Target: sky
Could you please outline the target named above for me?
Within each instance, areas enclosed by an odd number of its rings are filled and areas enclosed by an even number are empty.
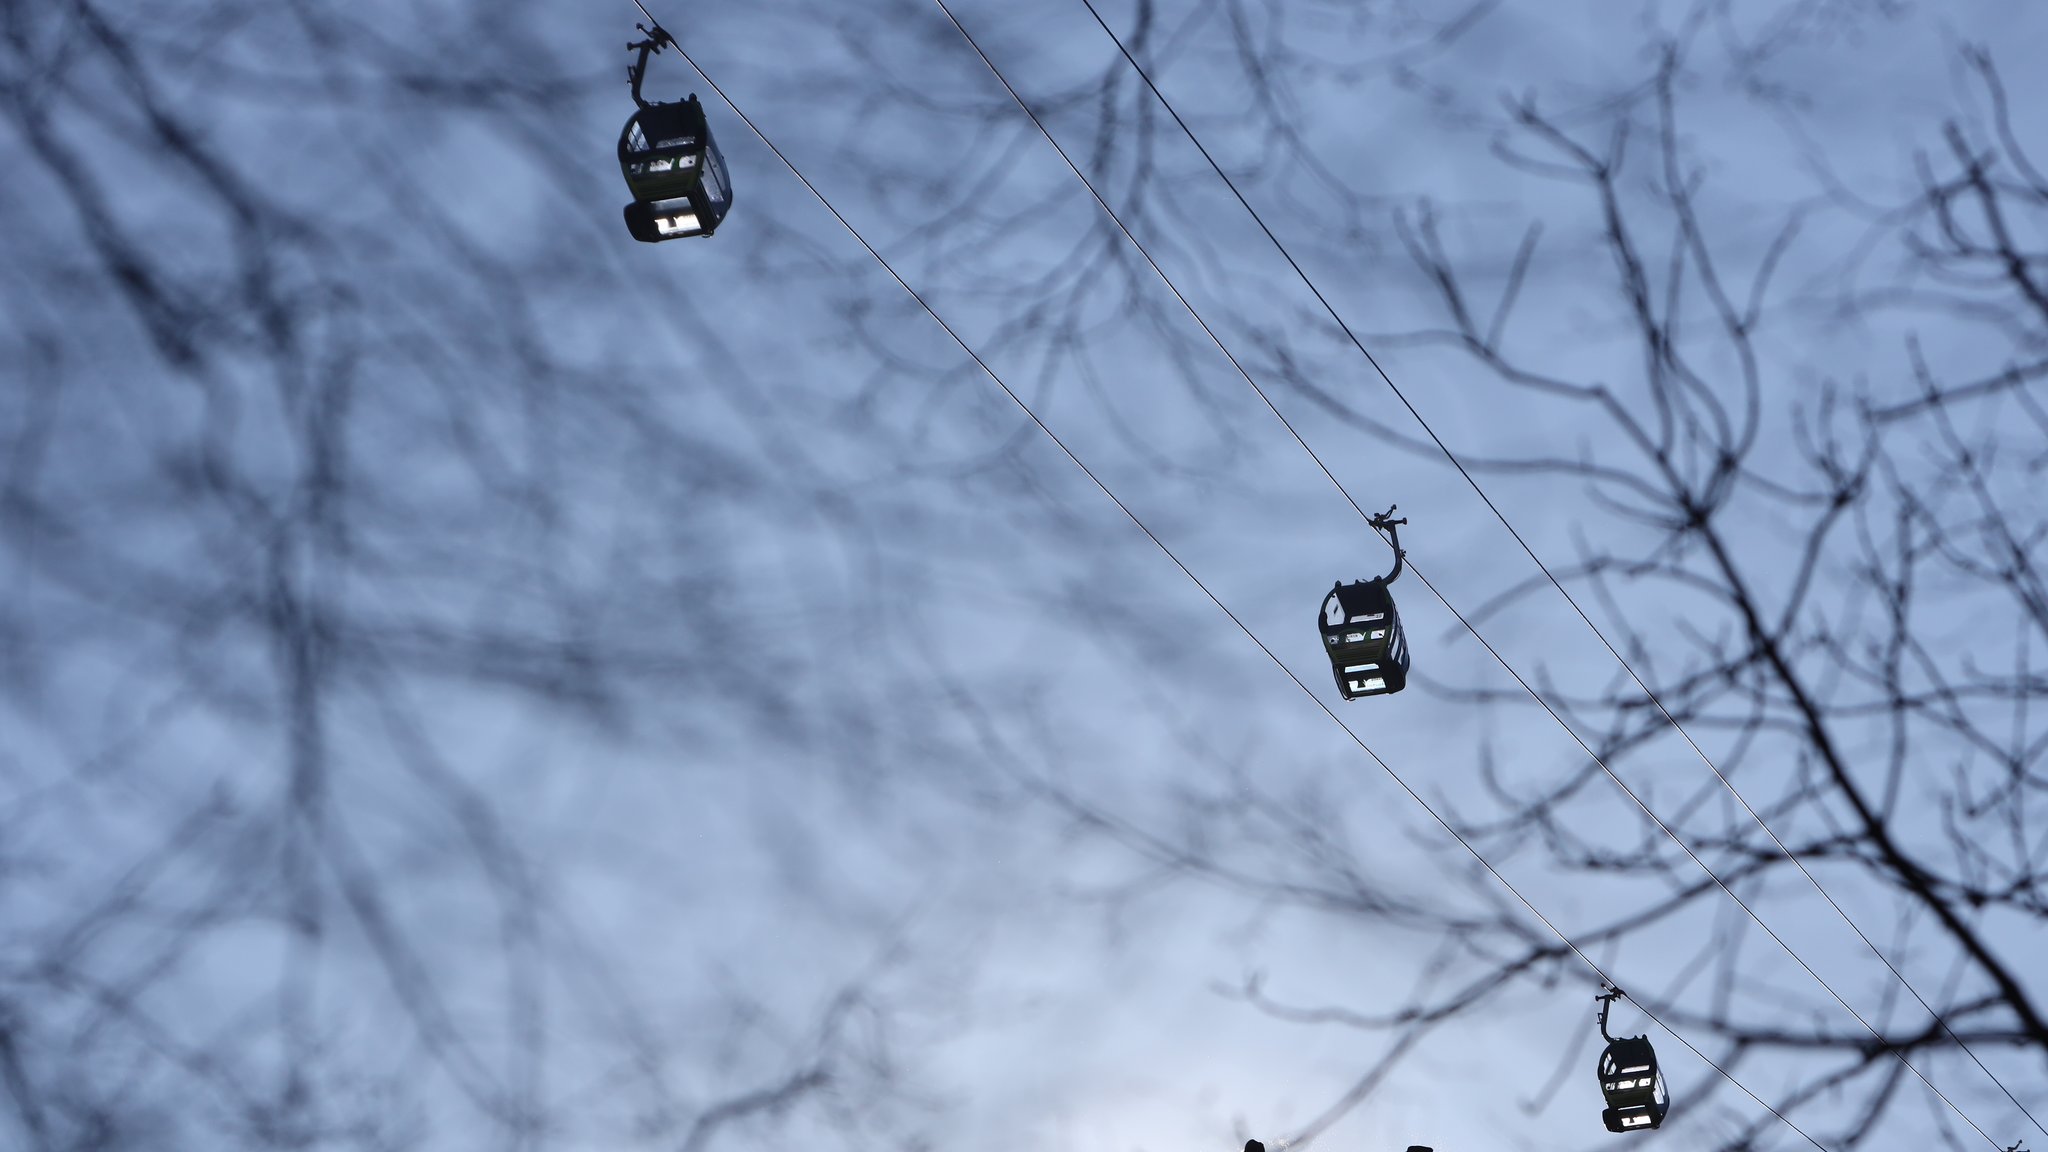
[[[711,240],[634,245],[613,153],[635,10],[376,3],[348,12],[188,0],[7,12],[4,221],[5,690],[0,699],[0,1052],[7,1139],[27,1148],[1238,1148],[1551,1149],[1601,1146],[1591,970],[1570,956],[1490,985],[1344,1105],[1399,1032],[1351,1023],[1435,998],[1550,935],[1586,936],[1704,877],[1501,667],[1517,669],[1652,809],[1733,869],[1764,841],[1678,733],[1646,719],[1632,683],[1516,540],[1556,571],[1788,842],[1848,819],[1766,673],[1687,679],[1742,632],[1698,545],[1667,548],[1638,488],[1540,461],[1645,473],[1645,455],[1590,396],[1675,424],[1679,473],[1711,471],[1717,417],[1744,426],[1745,478],[1715,515],[1763,604],[1798,596],[1820,441],[1885,453],[1818,556],[1787,641],[1904,845],[1968,878],[2040,866],[2039,771],[2000,791],[2002,749],[2036,765],[2039,614],[1981,509],[2004,507],[2021,561],[2038,556],[2040,435],[2023,392],[1970,400],[1867,441],[1858,414],[1945,387],[2039,358],[2045,318],[1991,271],[1915,256],[1941,233],[1909,206],[1953,162],[1943,126],[2002,154],[2039,141],[2041,10],[2011,3],[1209,2],[1103,4],[1178,110],[1378,363],[1368,363],[1128,68],[1080,0],[946,3],[1159,264],[1154,272],[932,0],[790,1],[654,9],[699,67],[657,56],[649,96],[700,95],[733,175],[735,208]],[[1927,1017],[1802,877],[1780,868],[1734,885],[1798,961],[1716,889],[1590,952],[1678,1029],[1616,1015],[1657,1042],[1676,1103],[1657,1148],[1812,1147],[1685,1047],[1727,1055],[1702,1019],[1836,1036],[1859,1031],[1816,974],[1880,1028],[1918,1030]],[[1398,504],[1411,573],[1394,585],[1416,661],[1409,691],[1341,702],[1309,618],[1330,584],[1392,565],[1358,515]],[[1821,884],[1923,994],[1959,1005],[1989,986],[1926,912],[1851,851],[1810,861]],[[1994,1010],[1973,1014],[1989,1075],[1952,1049],[1914,1061],[2002,1149],[2048,1112],[2042,1050]],[[1863,1148],[1985,1144],[1910,1076]],[[2036,996],[2044,919],[2026,892],[1968,917]],[[1650,291],[1696,381],[1653,372],[1609,229],[1623,219]],[[1780,1106],[1821,1074],[1796,1040],[1736,1062],[1745,1089]],[[1903,657],[1869,577],[1900,545],[1927,573]],[[1915,661],[1903,684],[2013,673],[2015,683],[1886,714],[1884,662]],[[1831,1149],[1871,1087],[1867,1076],[1794,1112]],[[741,120],[741,111],[983,361],[979,367]],[[1468,291],[1493,362],[1457,342],[1431,259]],[[1742,302],[1766,266],[1753,332],[1718,326],[1703,257]],[[1511,803],[1588,775],[1554,800],[1562,832],[1510,825]],[[2019,245],[2041,240],[2026,169],[2006,158]],[[1920,536],[1905,491],[1965,528],[1944,544]],[[1619,162],[1609,202],[1560,139]],[[2010,142],[1971,54],[1982,49],[2010,97]],[[1469,856],[1418,797],[1470,838],[1528,906]],[[1652,84],[1670,48],[1669,120]]]

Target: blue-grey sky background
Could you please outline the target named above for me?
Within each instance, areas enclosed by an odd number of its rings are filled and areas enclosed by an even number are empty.
[[[5,1148],[1224,1148],[1311,1131],[1319,1148],[1555,1149],[1603,1146],[1589,974],[1578,962],[1540,965],[1423,1037],[1362,1101],[1333,1113],[1393,1035],[1261,1009],[1247,987],[1297,1009],[1382,1016],[1478,973],[1514,935],[1452,921],[1535,923],[1005,398],[673,52],[653,61],[650,96],[701,95],[734,177],[735,209],[711,241],[636,246],[618,221],[631,5],[66,4],[4,11],[0,426],[8,509],[0,540],[0,1044]],[[1943,126],[2005,150],[1975,51],[1997,66],[2017,142],[2048,160],[2038,69],[2048,9],[2014,2],[1155,0],[1145,50],[1165,91],[1440,438],[1471,460],[1643,461],[1589,408],[1510,383],[1443,339],[1445,306],[1410,249],[1425,228],[1489,314],[1532,224],[1541,230],[1500,346],[1515,363],[1653,408],[1595,188],[1514,160],[1547,155],[1508,111],[1525,98],[1594,150],[1633,124],[1617,195],[1661,294],[1678,239],[1660,147],[1691,177],[1702,242],[1741,297],[1790,218],[1800,226],[1759,303],[1757,477],[1810,489],[1802,451],[1832,389],[1841,418],[1919,396],[1911,349],[1950,387],[2039,358],[2048,323],[2008,288],[1945,282],[1913,259],[1926,174],[1953,172]],[[1602,875],[1559,867],[1542,836],[1508,833],[1486,771],[1523,795],[1554,787],[1586,759],[1413,575],[1396,584],[1417,679],[1397,697],[1340,702],[1310,619],[1331,581],[1383,573],[1390,554],[1122,238],[931,0],[653,6],[711,77],[1242,623],[1569,936],[1594,931],[1701,875],[1601,776],[1559,804],[1592,851],[1654,849],[1663,872]],[[1120,60],[1080,0],[947,3],[1361,506],[1400,505],[1410,563],[1596,742],[1634,686],[1392,395]],[[1966,721],[2032,748],[2042,622],[1956,561],[1915,608],[1929,668],[2014,675],[2021,688],[1917,715],[1908,761],[1881,707],[1835,731],[1861,769],[1902,773],[1901,841],[1947,863],[1946,805],[1986,799]],[[1717,893],[1594,954],[1627,988],[1676,1010],[1851,1035],[1849,1014]],[[1777,871],[1742,892],[1772,928],[1874,1025],[1910,1034],[1927,1018],[1800,876]],[[1487,495],[1547,562],[1649,555],[1660,536],[1576,477],[1479,468]],[[1923,994],[1964,1004],[1986,985],[1937,924],[1858,859],[1814,859],[1814,874]],[[1666,684],[1740,629],[1710,594],[1623,576],[1573,593]],[[2031,557],[2039,557],[2041,428],[2009,391],[1950,408]],[[1736,695],[1687,729],[1754,803],[1783,801],[1814,766],[1784,718],[1744,731]],[[1737,828],[1746,817],[1668,729],[1629,743],[1611,766],[1680,828]],[[1764,1111],[1654,1027],[1676,1103],[1655,1148],[1722,1149]],[[1717,513],[1766,603],[1786,596],[1812,512],[1751,482]],[[1884,636],[1861,566],[1888,537],[1832,535],[1796,635]],[[1946,1048],[1913,1061],[2001,1146],[2037,1132],[1970,1058]],[[1862,1148],[1984,1144],[1910,1076]],[[1888,439],[1900,486],[1961,517],[1971,504],[1931,423]],[[2048,1116],[2047,1054],[1993,1013],[1976,1053],[2034,1115]],[[2040,899],[2026,891],[1971,921],[2042,997]],[[1719,396],[1737,397],[1744,365],[1689,279],[1678,337]],[[1735,1076],[1773,1105],[1813,1081],[1819,1056],[1751,1052]],[[1997,847],[2024,870],[2045,861],[2036,755]],[[1795,1112],[1827,1146],[1873,1090],[1864,1078]],[[1787,840],[1820,834],[1843,806],[1817,798],[1771,820]],[[1806,649],[1813,677],[1846,710],[1877,692]],[[1675,44],[1669,145],[1647,86]],[[2031,202],[2010,223],[2030,251],[2048,218]],[[1809,1147],[1786,1126],[1764,1126],[1758,1148]],[[1127,32],[1139,7],[1100,5]]]

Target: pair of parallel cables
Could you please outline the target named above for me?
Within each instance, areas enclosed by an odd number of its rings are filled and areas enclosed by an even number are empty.
[[[1825,890],[1817,879],[1742,796],[1544,563],[1455,454],[1433,430],[1194,133],[1146,70],[1089,0],[1081,1],[1139,76],[1326,311],[1458,472],[1644,694],[1795,867],[1947,1033],[2039,1130],[2041,1125]],[[1318,696],[1080,458],[865,238],[680,44],[675,47],[684,60],[841,225],[1052,443],[1249,639],[1335,723],[1346,735],[1573,953],[1609,986],[1617,983],[1490,863],[1463,834],[1425,800]],[[1810,975],[1890,1053],[1995,1149],[2007,1152],[1907,1059],[1753,911],[1673,829],[1654,813],[1571,726],[1417,568],[1417,575],[1431,593],[1656,826],[1684,851],[1789,956]],[[1163,283],[1362,519],[1371,518],[1237,359],[1054,137],[943,0],[933,1]],[[1645,1014],[1737,1088],[1817,1148],[1822,1145],[1645,1007]],[[659,23],[641,0],[633,0],[651,23]]]

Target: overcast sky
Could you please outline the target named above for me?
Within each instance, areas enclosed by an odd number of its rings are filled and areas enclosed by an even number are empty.
[[[649,97],[701,96],[733,177],[735,208],[712,240],[634,245],[614,156],[634,7],[375,3],[337,16],[286,3],[69,6],[6,7],[0,426],[8,488],[0,617],[0,1043],[7,1147],[698,1148],[1222,1149],[1309,1132],[1323,1149],[1604,1147],[1589,973],[1575,961],[1521,978],[1424,1038],[1354,1108],[1337,1107],[1393,1037],[1247,1003],[1248,981],[1283,1005],[1380,1016],[1480,968],[1445,925],[1496,911],[1545,932],[1357,742],[1474,836],[1507,814],[1482,773],[1533,793],[1577,770],[1584,751],[1457,622],[1447,600],[1533,685],[1581,701],[1632,697],[1633,685],[1504,526],[1146,93],[1080,0],[947,3],[1344,489],[1341,493],[1119,232],[932,0],[651,4],[680,45],[1269,653],[1262,650],[991,382],[674,52],[651,64]],[[1596,191],[1509,119],[1523,98],[1596,150],[1634,123],[1621,199],[1661,279],[1675,243],[1660,147],[1695,177],[1698,226],[1740,293],[1796,216],[1762,309],[1755,470],[1792,486],[1824,385],[1886,405],[1916,396],[1908,338],[1947,383],[2037,358],[2048,326],[1917,304],[1900,223],[1952,121],[1997,142],[1974,46],[1998,66],[2019,140],[2044,156],[2039,5],[1850,0],[1156,3],[1145,49],[1167,94],[1445,446],[1474,460],[1553,458],[1641,466],[1597,415],[1494,374],[1442,339],[1446,307],[1404,241],[1431,234],[1489,313],[1539,223],[1500,347],[1551,379],[1602,384],[1652,410]],[[1310,619],[1330,585],[1392,566],[1346,497],[1373,513],[1398,503],[1412,572],[1396,584],[1416,677],[1400,696],[1341,702]],[[1579,479],[1478,468],[1486,497],[1546,562],[1644,554],[1657,537]],[[1801,878],[1744,893],[1793,949],[1874,1024],[1913,1032],[1927,1018]],[[1720,895],[1593,957],[1624,984],[1703,1013],[1730,993],[1705,972],[1741,912]],[[1499,836],[1489,861],[1570,936],[1702,874],[1598,877],[1555,867],[1540,836]],[[1925,994],[1967,998],[1980,976],[1867,871],[1817,864],[1830,893]],[[1641,667],[1680,678],[1696,643],[1733,627],[1709,598],[1625,580],[1572,586],[1600,626],[1634,625]],[[1655,1147],[1718,1149],[1761,1110],[1706,1066],[1626,1005],[1616,1027],[1656,1041],[1676,1103]],[[1841,1033],[1855,1021],[1783,951],[1754,935],[1742,942],[1737,1015]],[[1635,741],[1611,765],[1663,817],[1703,820],[1733,804],[1679,737]],[[1937,589],[1924,619],[1941,657],[2030,672],[2027,625],[2008,608]],[[1727,509],[1745,571],[1781,595],[1808,516],[1754,487]],[[1795,790],[1796,737],[1709,721],[1691,735],[1762,798]],[[2032,1128],[1977,1065],[1950,1051],[1920,1066],[2003,1147]],[[1657,834],[1603,775],[1562,806],[1590,845],[1623,853]],[[1993,483],[2026,510],[2041,433],[1991,401],[1957,416],[2012,463]],[[1910,1077],[1868,1148],[1927,1148],[1964,1127]],[[1945,842],[1934,815],[1968,749],[1929,737],[1906,841]],[[2048,1108],[2044,1053],[2017,1041],[1979,1052],[2035,1116]],[[1699,299],[1682,329],[1725,398],[1745,366]],[[1861,621],[1852,538],[1824,564],[1815,620]],[[1782,1051],[1746,1057],[1737,1078],[1773,1105],[1812,1074]],[[2038,915],[1985,926],[2042,995]],[[1646,87],[1673,43],[1675,131],[1663,142]],[[1805,1106],[1802,1128],[1834,1132],[1862,1090]],[[1874,764],[1890,745],[1877,719],[1840,736]],[[1815,834],[1837,810],[1792,806],[1779,833]],[[1569,712],[1594,741],[1610,714]],[[1782,1125],[1761,1146],[1811,1147]]]

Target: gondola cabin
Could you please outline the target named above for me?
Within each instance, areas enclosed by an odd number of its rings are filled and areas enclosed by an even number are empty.
[[[645,242],[712,236],[731,204],[730,182],[724,161],[711,135],[702,105],[694,94],[682,102],[648,103],[636,109],[623,128],[617,148],[621,168],[635,201],[625,208],[626,224],[635,239]]]
[[[1652,1046],[1646,1036],[1612,1039],[1600,1057],[1598,1071],[1602,1092],[1608,1106],[1603,1112],[1603,1121],[1608,1130],[1619,1133],[1657,1129],[1661,1124],[1669,1108],[1668,1094]]]
[[[1410,667],[1409,649],[1386,578],[1335,584],[1324,602],[1320,622],[1322,635],[1340,693],[1346,700],[1401,691]]]

